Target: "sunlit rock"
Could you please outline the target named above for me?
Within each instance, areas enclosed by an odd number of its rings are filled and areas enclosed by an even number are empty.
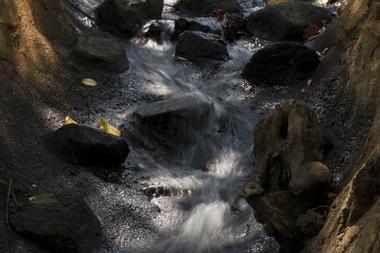
[[[244,188],[244,192],[249,202],[255,209],[257,213],[257,218],[268,226],[268,232],[275,235],[287,252],[292,252],[291,250],[299,249],[302,245],[291,244],[289,238],[303,238],[303,234],[298,232],[296,222],[299,216],[305,213],[308,209],[316,207],[326,199],[326,191],[330,176],[328,167],[322,163],[323,155],[323,142],[319,120],[316,114],[302,102],[292,100],[279,106],[265,119],[256,126],[254,134],[254,152],[256,164],[250,180]]]

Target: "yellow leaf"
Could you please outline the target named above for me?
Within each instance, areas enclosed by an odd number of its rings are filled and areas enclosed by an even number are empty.
[[[87,86],[91,86],[92,87],[97,85],[97,83],[94,79],[86,78],[84,79],[80,82],[83,82],[81,83]]]
[[[68,115],[68,117],[67,115],[65,119],[65,123],[66,125],[73,124],[78,124],[72,117]]]
[[[120,137],[121,136],[121,132],[117,128],[113,126],[109,123],[103,119],[100,119],[98,122],[98,126],[105,132],[112,135]]]
[[[45,199],[53,198],[54,196],[54,194],[52,193],[43,193],[36,195],[29,198],[29,201],[35,201]]]

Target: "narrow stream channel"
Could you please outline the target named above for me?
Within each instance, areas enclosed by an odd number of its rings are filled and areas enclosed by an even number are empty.
[[[165,140],[158,141],[132,120],[125,120],[133,117],[134,111],[139,108],[128,109],[115,116],[126,132],[132,149],[127,161],[127,167],[137,170],[135,181],[138,181],[153,203],[160,208],[160,212],[153,220],[156,231],[155,241],[144,243],[138,246],[132,244],[121,251],[127,253],[131,252],[158,253],[238,253],[249,252],[253,253],[278,252],[279,248],[275,240],[266,235],[261,225],[255,221],[253,210],[245,201],[241,194],[243,186],[253,167],[253,130],[260,117],[248,107],[244,100],[249,86],[240,77],[241,71],[254,52],[264,46],[263,42],[255,40],[240,40],[228,46],[230,56],[229,60],[217,66],[213,65],[202,67],[179,61],[173,57],[175,45],[164,39],[162,44],[139,38],[133,38],[125,44],[132,71],[139,77],[137,85],[145,94],[151,94],[152,102],[147,101],[145,107],[157,101],[168,100],[181,102],[188,99],[192,105],[188,118],[195,123],[182,128],[181,124],[173,126],[180,131],[175,135],[164,135]],[[262,5],[262,1],[241,1],[247,12],[253,11]],[[82,1],[82,9],[88,12],[94,9],[101,1]],[[176,15],[165,11],[163,16],[168,19],[164,21],[169,33]],[[204,106],[208,107],[206,118],[199,115]],[[130,183],[130,177],[126,177],[124,184]],[[203,22],[216,22],[210,19]],[[169,6],[172,1],[165,1]]]

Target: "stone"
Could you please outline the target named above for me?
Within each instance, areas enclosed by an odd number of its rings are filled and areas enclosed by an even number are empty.
[[[176,7],[179,11],[187,15],[199,17],[212,16],[215,10],[222,10],[229,13],[235,13],[242,14],[243,10],[239,3],[235,0],[181,0],[177,2]]]
[[[41,197],[37,196],[36,200],[31,200],[26,204],[20,207],[9,215],[9,219],[10,225],[15,232],[26,238],[45,246],[54,252],[65,253],[84,253],[91,252],[96,243],[99,239],[101,234],[100,222],[87,205],[81,198],[67,193],[61,193],[61,194],[45,196]]]
[[[175,56],[183,58],[193,62],[205,60],[209,59],[222,61],[227,59],[229,55],[227,49],[227,47],[221,36],[216,35],[207,33],[199,32],[194,32],[186,31],[179,36],[178,42],[176,46],[175,52]]]
[[[112,169],[119,166],[124,162],[128,155],[130,150],[127,142],[123,138],[114,136],[90,127],[73,124],[69,124],[62,127],[51,134],[48,139],[48,144],[51,150],[64,160],[70,163],[86,166],[90,166],[91,165],[108,168]]]
[[[315,6],[309,3],[301,2],[291,2],[282,3],[269,6],[251,14],[247,19],[246,28],[251,35],[262,39],[276,42],[283,41],[294,41],[301,42],[305,39],[304,36],[305,29],[310,25],[317,22],[329,23],[332,19],[332,17],[328,9]]]
[[[270,45],[256,52],[252,57],[249,63],[245,67],[242,73],[243,77],[249,80],[252,84],[260,86],[275,86],[277,85],[282,86],[295,84],[309,79],[317,68],[320,62],[316,52],[300,44],[293,42],[283,42]]]
[[[106,0],[97,10],[98,15],[100,19],[104,24],[108,25],[129,33],[134,33],[142,26],[145,21],[156,19],[161,19],[163,8],[163,0]]]
[[[173,40],[178,38],[180,34],[181,34],[186,31],[198,31],[206,33],[210,33],[214,34],[221,35],[221,26],[216,22],[214,22],[208,18],[200,18],[190,19],[184,18],[180,18],[176,20],[175,21],[175,30],[173,36]]]
[[[76,44],[71,53],[72,59],[76,62],[89,69],[89,67],[107,71],[119,73],[127,71],[129,68],[129,63],[123,44],[115,37],[107,33],[99,32],[93,33],[87,33],[80,35]]]

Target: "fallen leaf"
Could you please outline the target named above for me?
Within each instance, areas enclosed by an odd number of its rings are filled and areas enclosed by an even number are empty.
[[[97,83],[94,79],[86,78],[81,81],[84,85],[93,87],[97,85]]]
[[[65,119],[65,123],[66,125],[73,124],[79,124],[69,115],[68,116],[67,115]]]
[[[53,198],[54,196],[54,194],[52,193],[42,193],[31,197],[29,197],[29,201],[34,201],[46,199]]]
[[[120,137],[121,136],[121,132],[117,128],[113,126],[105,120],[104,119],[100,119],[98,122],[98,126],[105,132],[112,135]]]

